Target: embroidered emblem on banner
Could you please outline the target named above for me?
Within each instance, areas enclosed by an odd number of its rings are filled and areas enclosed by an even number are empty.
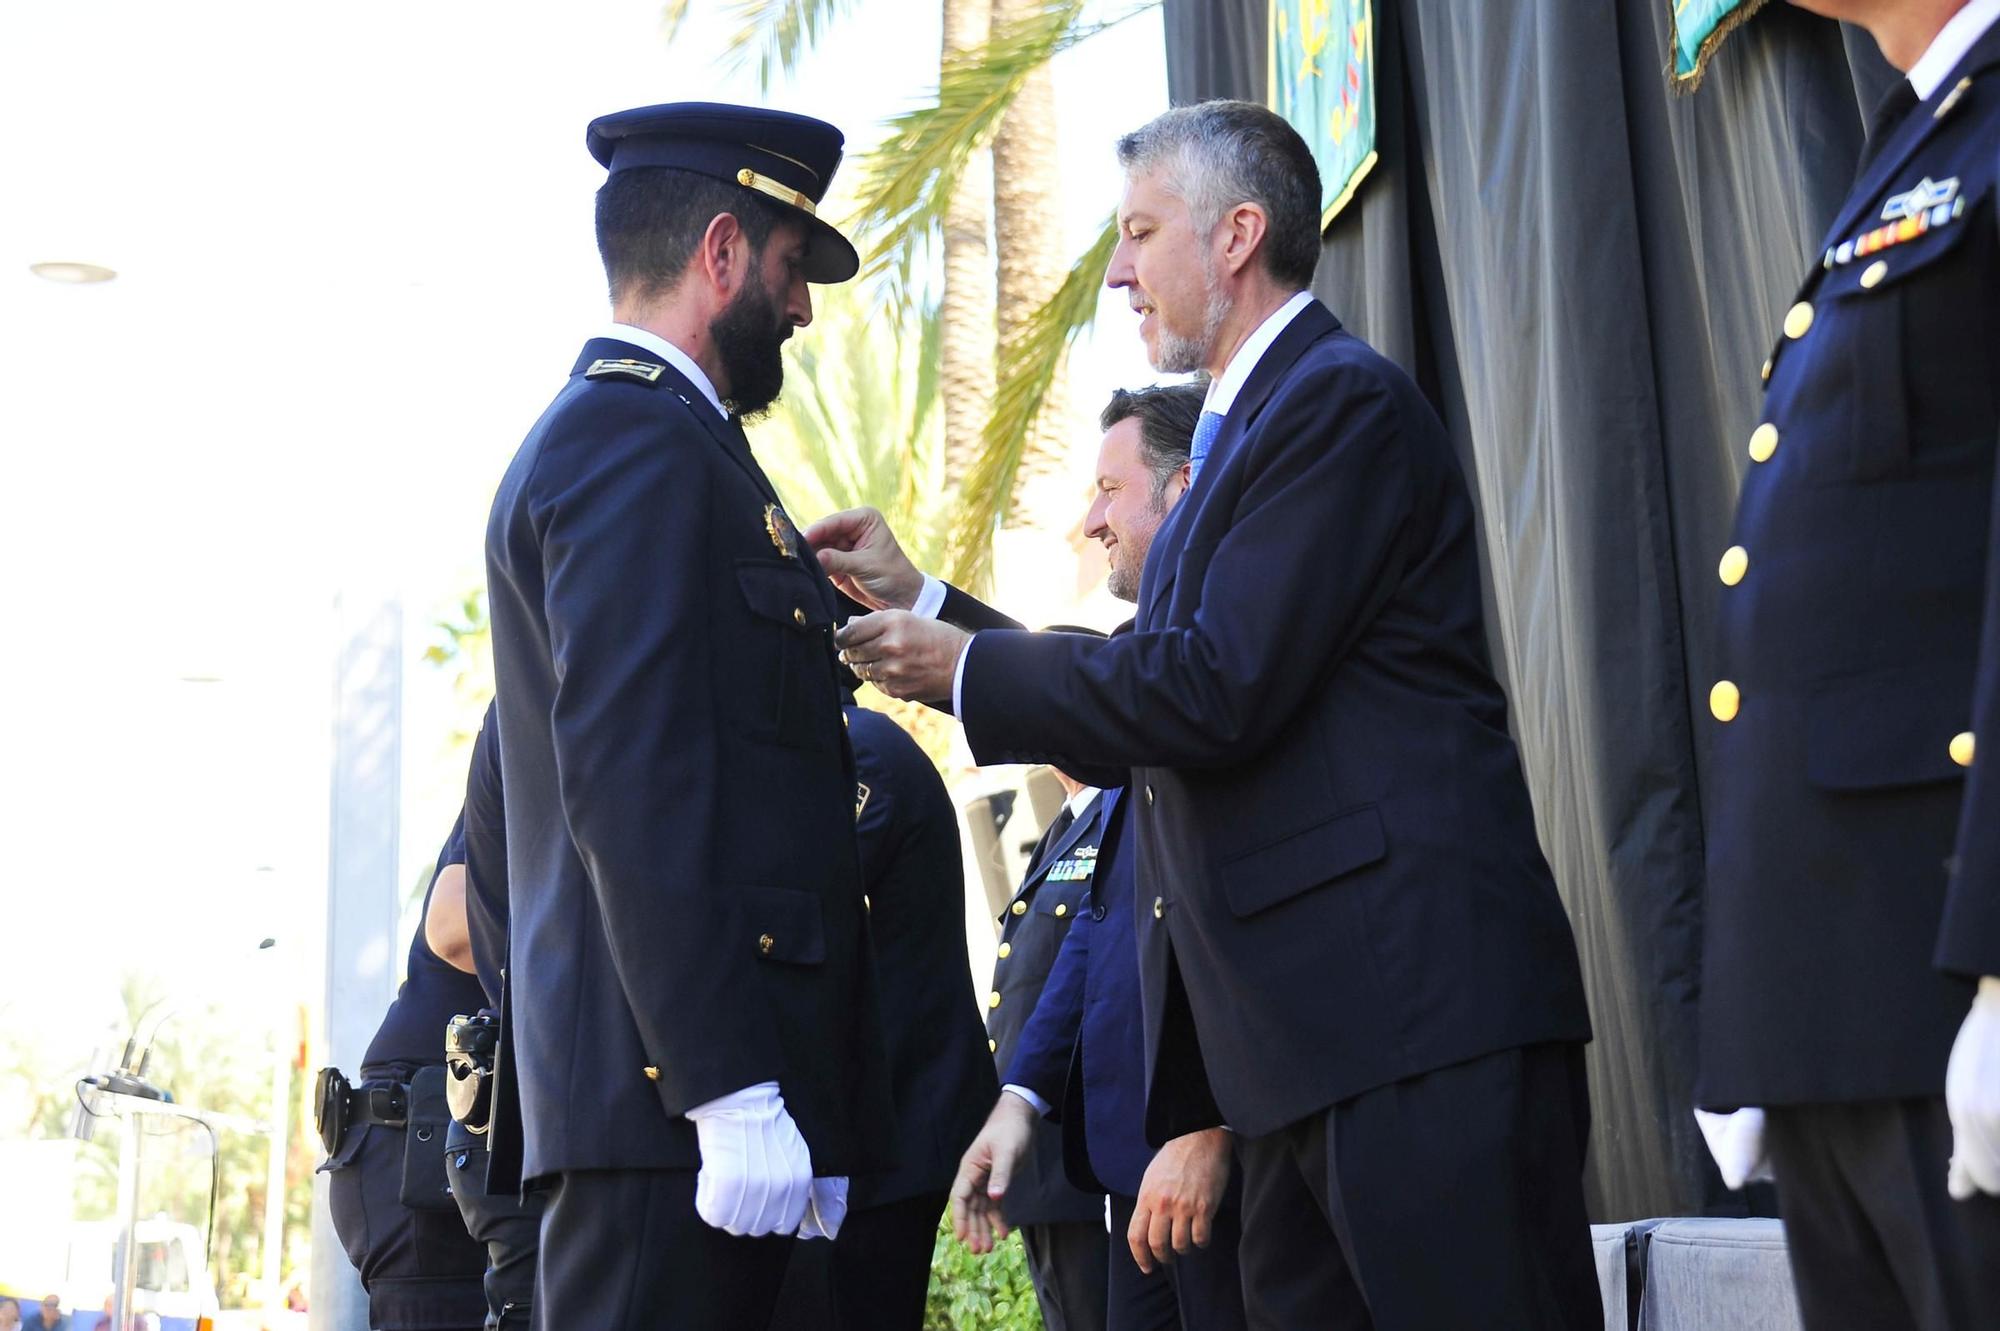
[[[770,503],[763,508],[766,532],[776,548],[789,559],[797,556],[797,532],[790,519],[776,503]]]
[[[1374,0],[1267,0],[1268,72],[1268,105],[1296,129],[1311,151],[1322,177],[1321,226],[1324,231],[1347,205],[1376,162],[1376,82]]]
[[[1897,218],[1827,250],[1823,258],[1823,268],[1829,271],[1919,237],[1959,219],[1965,211],[1965,199],[1957,194],[1957,179],[1935,184],[1927,181],[1913,190],[1892,197],[1884,209],[1884,216]],[[1920,211],[1910,212],[1919,197],[1934,197],[1946,189],[1941,200],[1922,207]]]

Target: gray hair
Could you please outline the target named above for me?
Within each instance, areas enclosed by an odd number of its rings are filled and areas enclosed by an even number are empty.
[[[1165,168],[1165,188],[1187,203],[1196,233],[1209,236],[1226,211],[1245,202],[1259,205],[1269,218],[1262,249],[1266,270],[1276,281],[1300,289],[1309,286],[1321,251],[1320,176],[1308,146],[1292,126],[1270,109],[1245,101],[1215,100],[1171,109],[1117,141],[1118,160],[1129,174]]]

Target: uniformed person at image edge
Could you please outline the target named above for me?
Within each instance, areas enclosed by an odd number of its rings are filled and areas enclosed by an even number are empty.
[[[847,281],[859,268],[853,246],[814,215],[841,158],[842,134],[816,119],[764,110],[691,103],[624,111],[592,122],[587,146],[610,176],[597,195],[597,237],[610,283],[615,326],[584,344],[566,383],[525,439],[500,484],[488,526],[487,557],[504,790],[510,920],[490,1187],[508,1185],[508,1136],[518,1134],[520,1175],[547,1190],[534,1324],[752,1329],[768,1320],[794,1238],[834,1230],[845,1206],[846,1177],[891,1164],[895,1136],[853,827],[855,782],[830,643],[836,596],[750,451],[739,418],[765,410],[782,387],[781,343],[811,320],[810,282]]]
[[[1718,555],[1720,676],[1708,691],[1713,757],[1703,798],[1709,849],[1698,1105],[1737,1112],[1716,1155],[1732,1183],[1752,1173],[1768,1150],[1807,1327],[2000,1327],[2000,1039],[2000,793],[1986,773],[2000,685],[2000,579],[1992,563],[2000,373],[2000,242],[1995,233],[1995,147],[2000,135],[2000,1],[1812,0],[1804,6],[1867,26],[1891,63],[1906,72],[1875,116],[1857,179],[1774,336],[1761,415],[1742,444],[1747,456],[1732,543]]]

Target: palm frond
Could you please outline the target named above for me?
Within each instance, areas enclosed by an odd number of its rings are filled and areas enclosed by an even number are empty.
[[[855,0],[730,0],[726,14],[736,25],[724,48],[724,60],[732,71],[756,60],[760,90],[768,93],[777,73],[792,74],[824,30],[852,9]],[[687,16],[690,0],[668,0],[663,15],[663,27],[668,40],[675,38]]]
[[[981,434],[981,456],[966,479],[948,545],[951,580],[965,587],[982,586],[989,567],[994,533],[1007,512],[1025,447],[1076,336],[1093,320],[1099,297],[1099,287],[1118,237],[1115,215],[1079,260],[1060,288],[1030,319],[1017,337],[1000,349],[997,386],[991,415]]]

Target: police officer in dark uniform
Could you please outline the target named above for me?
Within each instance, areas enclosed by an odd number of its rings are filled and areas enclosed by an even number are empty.
[[[960,1155],[976,1133],[998,1089],[973,994],[965,931],[963,860],[956,813],[938,771],[914,739],[889,717],[849,702],[845,710],[857,771],[855,823],[876,957],[886,1041],[902,1142],[896,1169],[853,1181],[846,1220],[835,1243],[809,1242],[796,1245],[773,1331],[918,1331],[923,1326],[934,1240]]]
[[[369,1295],[370,1324],[377,1331],[452,1331],[477,1327],[482,1323],[485,1252],[468,1236],[446,1184],[442,1033],[452,1016],[477,1009],[483,997],[476,977],[439,956],[426,934],[441,889],[456,900],[465,857],[462,814],[437,861],[421,921],[409,946],[405,980],[363,1058],[358,1082],[351,1086],[331,1068],[321,1074],[320,1133],[328,1150],[329,1206],[336,1230]]]
[[[1102,831],[1099,810],[1103,793],[1058,773],[1068,798],[1037,844],[1022,882],[1000,918],[1002,932],[989,995],[988,1032],[996,1069],[1002,1072],[1013,1062],[1023,1029],[1039,1001],[1065,937],[1080,913],[1088,909]],[[1037,1119],[1030,1149],[1007,1192],[1003,1211],[1009,1224],[1020,1229],[1033,1284],[1049,1331],[1101,1331],[1106,1324],[1107,1280],[1105,1194],[1081,1190],[1066,1177],[1061,1126]]]
[[[540,1194],[487,1188],[490,1104],[482,1104],[475,1093],[471,1127],[455,1118],[446,1131],[446,1163],[452,1191],[468,1233],[486,1247],[486,1331],[524,1331],[532,1316],[542,1205]],[[486,999],[479,1029],[496,1028],[506,950],[507,909],[504,806],[495,708],[490,704],[473,748],[464,809],[466,894],[465,923],[474,967]],[[465,1060],[490,1073],[492,1054]]]
[[[1994,890],[2000,802],[1975,768],[1975,734],[2000,692],[2000,584],[1991,579],[1996,435],[2000,425],[2000,243],[1995,236],[1995,147],[2000,127],[2000,2],[1952,5],[1816,0],[1806,5],[1869,26],[1892,64],[1908,72],[1876,116],[1858,178],[1779,329],[1761,417],[1751,434],[1733,541],[1719,559],[1721,676],[1708,694],[1713,730],[1699,1106],[1763,1115],[1762,1142],[1774,1167],[1801,1306],[1808,1327],[2000,1327],[2000,1200],[1973,1185],[1992,1160],[1990,1140],[1950,1121],[1961,1103],[2000,1099],[1999,983],[1999,923]],[[1946,1106],[1947,1070],[1978,1063],[1986,1068]],[[1731,1170],[1738,1178],[1754,1166],[1754,1148]]]
[[[500,484],[487,531],[487,562],[505,799],[509,937],[488,1187],[499,1191],[520,1177],[548,1188],[536,1291],[537,1326],[560,1314],[585,1325],[744,1329],[768,1322],[795,1235],[836,1233],[850,1177],[887,1167],[896,1139],[853,825],[855,780],[831,649],[835,594],[750,451],[738,417],[763,411],[781,390],[783,340],[812,317],[808,282],[847,281],[859,268],[853,246],[814,215],[842,154],[839,130],[810,118],[741,107],[683,104],[623,112],[592,122],[587,146],[610,174],[597,199],[597,235],[612,291],[614,327],[584,345],[567,382],[527,436]]]

